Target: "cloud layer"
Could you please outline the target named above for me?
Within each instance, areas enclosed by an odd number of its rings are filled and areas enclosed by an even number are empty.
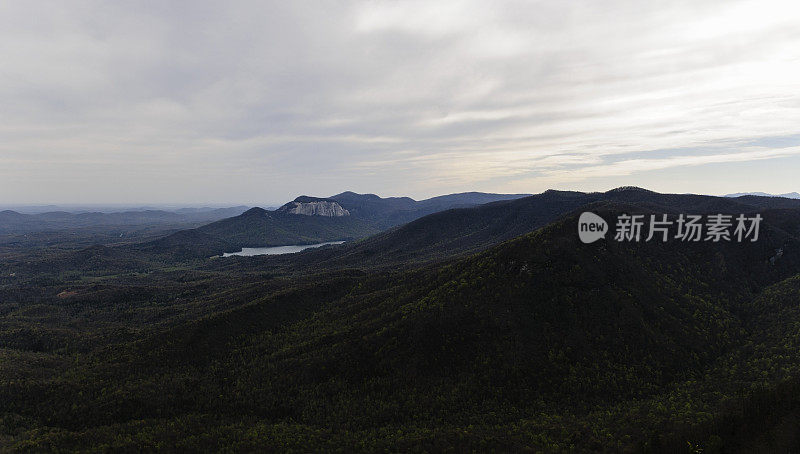
[[[800,169],[800,8],[792,1],[685,1],[649,3],[614,0],[561,2],[406,1],[400,2],[37,2],[2,2],[0,13],[0,202],[279,202],[300,193],[327,195],[344,190],[422,196],[469,190],[536,192],[552,187],[594,190],[632,183],[666,191],[719,193],[752,190],[783,192],[798,190],[787,169]],[[749,174],[748,182],[732,178]]]

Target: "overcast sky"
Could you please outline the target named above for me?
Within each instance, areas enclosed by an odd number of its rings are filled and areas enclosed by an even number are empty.
[[[503,2],[192,1],[109,2],[8,0],[0,2],[0,203],[222,203],[277,204],[301,194],[327,196],[346,190],[420,198],[469,190],[534,193],[549,189],[605,190],[622,185],[637,185],[660,191],[720,194],[745,191],[787,192],[800,190],[800,3],[793,1],[547,1]]]

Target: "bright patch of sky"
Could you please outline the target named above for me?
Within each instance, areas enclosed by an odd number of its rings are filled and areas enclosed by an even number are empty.
[[[223,2],[197,1],[117,2],[35,0],[0,2],[0,203],[224,203],[277,204],[301,194],[324,196],[347,190],[420,198],[461,191],[538,192],[548,189],[604,190],[623,185],[637,185],[664,192],[728,193],[750,191],[797,192],[800,156],[800,4],[793,1],[515,1]]]

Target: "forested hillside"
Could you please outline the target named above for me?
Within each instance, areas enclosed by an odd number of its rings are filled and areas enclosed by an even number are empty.
[[[257,247],[293,244],[308,244],[341,240],[350,240],[370,235],[379,231],[376,227],[365,221],[351,216],[339,217],[306,216],[253,208],[239,216],[223,220],[201,227],[198,231],[239,247]]]
[[[2,365],[0,369],[0,443],[15,451],[32,452],[51,449],[210,450],[476,451],[615,452],[787,452],[800,448],[797,427],[800,416],[800,352],[797,338],[800,321],[800,257],[795,209],[759,210],[766,217],[757,243],[601,242],[583,245],[576,236],[577,214],[587,207],[609,219],[621,213],[656,213],[655,209],[702,210],[757,208],[715,198],[645,194],[641,203],[628,200],[636,191],[620,191],[599,200],[579,193],[549,193],[529,215],[507,208],[509,202],[441,213],[416,222],[439,227],[428,231],[466,232],[464,212],[489,212],[472,234],[484,240],[481,253],[457,241],[438,247],[445,235],[406,235],[422,254],[435,250],[438,258],[400,269],[344,259],[338,267],[332,255],[352,253],[344,247],[293,255],[304,259],[290,266],[283,259],[242,258],[179,262],[142,272],[112,274],[90,280],[52,277],[34,287],[2,284]],[[514,229],[541,222],[544,226],[506,241],[489,219]],[[418,232],[415,223],[356,244],[382,241],[399,231]]]

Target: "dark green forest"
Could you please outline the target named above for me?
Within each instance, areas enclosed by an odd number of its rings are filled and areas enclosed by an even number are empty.
[[[348,220],[280,221],[311,241],[336,230],[354,238],[346,244],[282,256],[217,258],[220,249],[249,242],[264,244],[263,229],[238,218],[131,243],[87,245],[54,236],[53,244],[0,244],[0,447],[9,452],[273,451],[278,452],[577,452],[716,453],[799,452],[800,439],[800,202],[755,197],[738,199],[662,194],[627,188],[606,193],[553,192],[467,208],[446,209],[379,232],[397,212],[370,211],[369,199],[352,210],[364,214]],[[758,242],[579,242],[576,216],[587,209],[610,219],[621,213],[760,213],[764,218]]]

